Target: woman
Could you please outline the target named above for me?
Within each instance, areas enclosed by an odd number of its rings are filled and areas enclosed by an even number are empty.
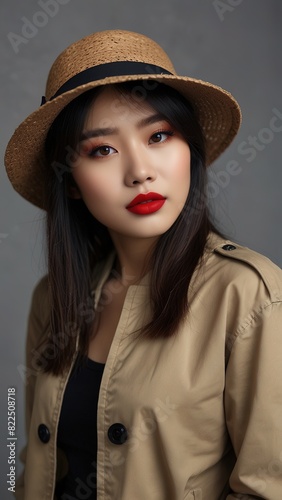
[[[265,257],[224,239],[211,224],[206,204],[205,191],[206,167],[225,150],[237,133],[240,123],[240,107],[229,93],[209,83],[177,75],[168,57],[156,43],[141,34],[114,30],[91,35],[71,45],[57,58],[50,71],[43,105],[23,122],[15,132],[7,148],[5,160],[11,182],[18,193],[47,212],[48,273],[35,288],[30,314],[27,341],[27,414],[28,444],[22,456],[26,468],[17,485],[16,499],[180,500],[211,500],[243,498],[280,499],[282,490],[281,389],[281,271]]]

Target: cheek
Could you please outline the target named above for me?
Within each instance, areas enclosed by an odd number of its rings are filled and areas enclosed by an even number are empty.
[[[179,148],[173,159],[173,166],[172,170],[175,181],[181,185],[184,190],[189,189],[190,183],[190,171],[191,159],[190,150],[188,146],[182,144]]]
[[[95,179],[91,178],[87,180],[84,179],[82,183],[80,179],[79,186],[80,194],[81,198],[84,202],[89,211],[93,216],[95,218],[104,224],[105,211],[108,211],[109,199],[110,201],[109,195],[108,184],[100,179]]]
[[[100,200],[105,198],[109,192],[109,187],[110,185],[109,180],[106,175],[101,175],[90,171],[78,171],[73,174],[73,176],[82,198],[88,206],[88,203],[95,203],[95,201],[100,202]]]

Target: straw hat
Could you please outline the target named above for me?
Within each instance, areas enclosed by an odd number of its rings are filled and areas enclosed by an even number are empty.
[[[240,126],[241,116],[239,105],[230,93],[210,83],[188,77],[178,76],[168,56],[159,45],[149,38],[137,33],[121,30],[108,30],[89,35],[67,47],[57,58],[52,66],[47,80],[46,95],[41,106],[24,120],[15,131],[8,144],[5,155],[5,164],[9,178],[16,191],[29,201],[39,207],[43,208],[42,201],[48,173],[44,164],[44,144],[48,130],[56,117],[67,104],[83,92],[98,86],[128,81],[153,79],[173,87],[182,94],[193,104],[206,139],[208,165],[212,162],[224,151],[234,138]]]

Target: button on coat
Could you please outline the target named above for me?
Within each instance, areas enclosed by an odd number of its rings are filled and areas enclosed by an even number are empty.
[[[38,427],[38,435],[41,442],[45,444],[49,442],[50,438],[50,432],[48,428],[45,424],[40,424]]]
[[[236,246],[235,246],[231,244],[227,244],[223,246],[222,249],[226,251],[231,251],[236,249]]]
[[[264,256],[212,234],[206,246],[202,269],[193,276],[189,292],[189,313],[175,336],[165,339],[148,339],[139,337],[139,330],[150,318],[149,274],[138,284],[129,287],[119,321],[107,360],[101,383],[97,416],[97,433],[98,439],[97,468],[94,472],[97,480],[97,499],[102,500],[190,500],[198,498],[204,500],[263,498],[281,500],[282,475],[277,473],[281,464],[282,434],[282,394],[281,390],[282,360],[281,326],[282,322],[282,271]],[[29,320],[27,344],[28,364],[31,373],[28,377],[26,407],[29,432],[27,450],[20,455],[25,463],[24,473],[17,479],[16,500],[54,500],[55,483],[65,476],[66,461],[56,444],[56,433],[64,392],[71,369],[59,377],[35,370],[33,353],[49,332],[49,310],[48,279],[44,277],[35,289]],[[97,269],[93,286],[97,306],[103,286],[111,271],[115,256],[113,255]],[[107,433],[117,441],[125,436],[122,427],[129,434],[124,446],[115,446]],[[42,436],[49,445],[43,446],[38,436]]]
[[[116,445],[119,445],[124,444],[128,437],[128,434],[126,429],[124,425],[120,423],[113,423],[108,430],[108,437],[111,442]]]

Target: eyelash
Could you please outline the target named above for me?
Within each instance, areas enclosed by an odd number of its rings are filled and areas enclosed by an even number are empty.
[[[171,137],[175,134],[174,133],[171,129],[167,130],[160,130],[153,133],[150,139],[155,136],[159,134],[163,134],[168,136]],[[162,143],[167,141],[169,139],[167,138],[163,141],[159,141]]]
[[[109,149],[116,150],[112,147],[104,144],[102,145],[97,147],[97,146],[94,147],[89,150],[90,151],[86,153],[86,156],[91,157],[95,157],[95,153],[99,152],[99,150],[108,148]],[[101,155],[96,157],[100,158],[104,156],[110,156],[108,155]]]
[[[84,152],[84,155],[90,157],[95,157],[95,154],[100,150],[104,148],[115,150],[116,149],[106,144],[102,144],[104,145],[92,147],[87,151]],[[159,134],[167,135],[168,137],[165,139],[161,141],[153,143],[152,144],[164,143],[165,142],[171,137],[175,134],[172,130],[163,130],[163,129],[155,132],[151,135],[150,140],[155,136]],[[101,158],[109,156],[110,155],[99,155],[101,156],[96,156],[96,158]]]

